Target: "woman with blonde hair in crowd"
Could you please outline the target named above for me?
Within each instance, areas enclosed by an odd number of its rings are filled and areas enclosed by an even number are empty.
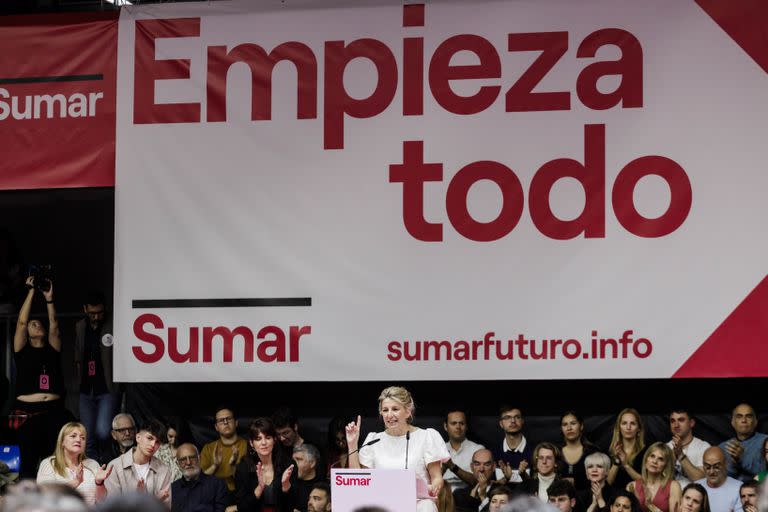
[[[81,494],[87,504],[92,505],[105,496],[106,492],[103,481],[111,474],[112,467],[100,466],[95,460],[86,458],[85,453],[87,433],[83,425],[76,422],[69,422],[60,429],[54,454],[41,462],[37,475],[37,483],[42,484],[50,482],[55,482],[68,484]]]
[[[584,462],[587,478],[590,484],[589,488],[581,491],[577,491],[577,501],[580,505],[580,509],[589,512],[603,512],[608,510],[614,494],[614,488],[607,483],[607,477],[612,466],[610,458],[607,454],[600,452],[594,452],[586,457]]]
[[[665,443],[657,442],[650,446],[643,457],[641,474],[642,478],[628,484],[626,490],[635,495],[640,503],[640,507],[643,512],[677,512],[682,493],[680,485],[674,478],[674,457],[670,448]]]
[[[625,488],[628,483],[642,478],[641,472],[645,446],[645,433],[642,419],[638,411],[632,408],[625,408],[618,414],[614,428],[609,453],[612,459],[612,466],[608,476],[608,482],[618,489]]]

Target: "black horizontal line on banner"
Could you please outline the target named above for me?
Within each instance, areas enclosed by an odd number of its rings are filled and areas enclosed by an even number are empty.
[[[90,75],[71,75],[59,76],[37,77],[4,78],[0,78],[0,84],[12,84],[35,83],[58,82],[94,81],[99,81],[103,80],[103,74],[94,74]]]
[[[245,298],[191,299],[154,299],[132,300],[132,307],[136,309],[157,308],[225,308],[248,307],[310,307],[312,302],[310,297],[289,297],[287,298]]]

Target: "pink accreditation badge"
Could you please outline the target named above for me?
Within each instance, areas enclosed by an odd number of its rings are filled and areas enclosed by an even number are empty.
[[[49,376],[46,374],[41,374],[39,380],[39,388],[42,390],[49,390]]]
[[[96,374],[96,366],[95,361],[88,361],[88,376],[95,376]]]

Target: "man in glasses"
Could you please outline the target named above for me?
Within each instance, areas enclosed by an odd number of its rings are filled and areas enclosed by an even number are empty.
[[[286,407],[281,407],[274,412],[271,418],[278,438],[276,439],[285,450],[287,456],[292,456],[293,450],[305,444],[309,444],[321,450],[324,444],[318,439],[307,436],[306,432],[299,433],[299,422],[297,417],[291,409]],[[325,466],[325,454],[321,451],[317,460],[317,469]]]
[[[741,482],[727,475],[726,455],[722,449],[716,446],[712,446],[703,453],[703,466],[706,477],[695,482],[706,488],[711,512],[743,512],[739,493]]]
[[[103,456],[103,462],[107,462],[116,458],[128,451],[134,446],[136,438],[136,427],[134,419],[130,414],[124,413],[119,413],[112,419],[112,425],[111,436],[114,442],[111,444],[110,449]]]
[[[173,498],[171,512],[183,512],[187,511],[206,512],[224,512],[228,503],[228,495],[226,486],[222,480],[201,472],[200,459],[197,448],[193,444],[185,443],[177,448],[176,460],[182,472],[182,478],[172,483],[172,494]]]
[[[104,294],[97,292],[90,292],[85,298],[83,309],[86,317],[76,323],[73,360],[74,362],[73,395],[78,396],[79,416],[88,433],[86,450],[88,457],[99,460],[108,443],[110,431],[109,418],[119,410],[121,396],[119,385],[113,382],[113,364],[112,321],[106,311]]]
[[[525,422],[521,409],[510,405],[502,405],[499,411],[499,425],[504,433],[504,437],[500,445],[494,448],[494,458],[507,476],[509,483],[518,483],[522,481],[520,473],[526,471],[532,459],[532,449],[523,433]]]
[[[234,474],[237,465],[247,453],[247,441],[237,434],[237,422],[233,410],[228,407],[220,407],[215,411],[214,422],[214,428],[219,435],[219,439],[206,444],[203,448],[200,457],[200,466],[205,474],[214,476],[223,480],[231,493],[235,490]]]

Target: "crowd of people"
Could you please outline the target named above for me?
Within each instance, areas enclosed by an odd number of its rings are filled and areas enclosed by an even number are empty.
[[[401,468],[414,470],[417,481],[416,512],[500,512],[518,497],[531,497],[559,512],[760,512],[760,482],[765,479],[768,456],[768,436],[757,431],[757,416],[750,404],[740,403],[731,412],[733,435],[715,447],[694,435],[696,417],[684,408],[669,412],[669,441],[648,443],[642,416],[635,409],[627,408],[617,414],[610,444],[598,447],[585,437],[583,417],[571,410],[560,418],[561,438],[533,445],[526,437],[524,412],[517,406],[501,406],[498,417],[499,440],[490,448],[468,439],[467,410],[446,410],[442,432],[415,426],[415,401],[407,389],[394,386],[383,389],[377,401],[384,432],[369,432],[362,442],[361,416],[350,422],[335,417],[329,426],[327,442],[308,438],[291,410],[283,407],[269,416],[251,420],[241,438],[234,408],[225,405],[212,412],[216,439],[199,447],[180,420],[164,424],[154,419],[137,424],[129,413],[120,411],[119,389],[112,380],[112,343],[102,295],[90,293],[83,306],[85,317],[76,325],[75,348],[76,376],[79,399],[79,421],[62,405],[63,383],[60,367],[61,336],[57,322],[52,282],[36,284],[32,276],[27,280],[28,292],[20,310],[13,344],[16,368],[16,401],[10,418],[21,448],[23,474],[36,480],[34,492],[50,502],[52,495],[81,501],[86,510],[123,495],[145,494],[173,511],[258,512],[328,512],[333,508],[329,477],[332,468]],[[38,292],[45,303],[49,325],[30,317],[32,301]],[[11,488],[2,510],[23,502]]]

